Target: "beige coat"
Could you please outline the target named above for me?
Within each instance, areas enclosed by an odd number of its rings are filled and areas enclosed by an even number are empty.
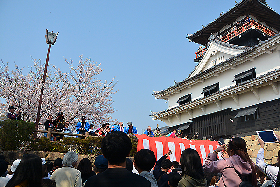
[[[76,169],[69,167],[63,167],[54,171],[54,172],[51,177],[52,180],[55,180],[56,184],[56,187],[81,187],[82,185],[81,172]]]

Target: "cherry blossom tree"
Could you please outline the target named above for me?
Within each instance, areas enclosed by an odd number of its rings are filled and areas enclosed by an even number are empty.
[[[65,59],[66,65],[70,66],[68,72],[63,72],[58,68],[54,66],[48,69],[47,79],[44,85],[44,92],[41,113],[41,118],[40,122],[44,122],[49,114],[55,117],[58,112],[63,112],[66,120],[72,121],[84,115],[89,120],[91,120],[94,125],[97,126],[106,122],[114,121],[110,115],[114,112],[112,95],[116,93],[114,90],[116,83],[113,78],[110,82],[98,80],[97,76],[102,72],[100,65],[88,59],[85,59],[81,56],[77,67],[74,67],[73,62]],[[23,120],[35,122],[37,112],[40,89],[42,85],[43,65],[40,61],[34,60],[34,64],[31,68],[29,66],[27,76],[23,73],[25,69],[20,69],[15,63],[15,68],[12,70],[9,69],[9,63],[5,63],[2,61],[0,68],[0,97],[6,100],[5,107],[1,108],[6,111],[9,105],[14,105],[21,111]]]

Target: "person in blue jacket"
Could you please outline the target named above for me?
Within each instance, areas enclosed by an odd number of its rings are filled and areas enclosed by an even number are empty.
[[[78,122],[76,126],[76,128],[77,134],[81,134],[85,135],[85,132],[88,132],[90,127],[90,124],[89,123],[84,120],[86,120],[85,116],[82,116],[82,122]]]
[[[147,130],[143,133],[150,137],[154,137],[154,134],[150,126],[148,126]]]
[[[136,126],[135,128],[132,124],[132,122],[127,122],[128,126],[129,127],[126,127],[124,132],[127,134],[137,134],[137,131]]]

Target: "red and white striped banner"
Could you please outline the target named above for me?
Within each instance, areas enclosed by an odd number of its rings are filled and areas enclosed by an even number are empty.
[[[185,149],[190,148],[194,149],[197,151],[201,158],[203,165],[205,160],[209,153],[212,153],[219,145],[217,141],[203,140],[189,140],[180,138],[162,137],[149,137],[146,135],[136,135],[138,139],[137,151],[141,150],[142,149],[148,149],[154,152],[157,160],[159,159],[170,150],[172,151],[172,154],[169,156],[171,161],[180,161],[181,154]],[[221,156],[220,154],[219,157]]]

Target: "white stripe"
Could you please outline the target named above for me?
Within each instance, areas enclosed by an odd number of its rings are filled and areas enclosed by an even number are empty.
[[[163,143],[158,141],[155,141],[156,145],[157,153],[157,160],[159,160],[163,155]]]
[[[183,143],[179,143],[181,151],[181,155],[182,153],[185,149],[185,145]]]
[[[149,140],[147,139],[143,139],[143,148],[145,149],[149,149]]]
[[[203,161],[203,166],[205,164],[206,154],[205,150],[204,145],[200,145],[200,149]]]
[[[169,157],[170,157],[170,161],[176,161],[175,150],[175,143],[173,142],[168,142],[168,147],[170,151],[171,149],[172,153]]]

